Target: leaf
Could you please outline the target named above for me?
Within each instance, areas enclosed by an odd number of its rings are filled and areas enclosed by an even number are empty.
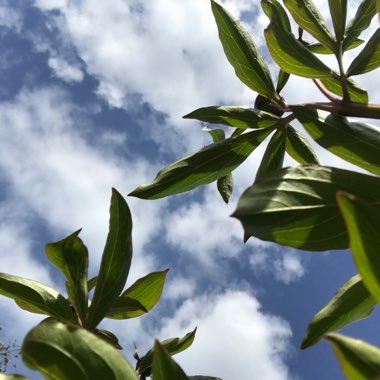
[[[338,334],[333,334],[328,334],[326,337],[332,344],[344,373],[347,377],[348,380],[361,380],[376,379],[380,373],[380,349],[361,340],[351,338]]]
[[[219,142],[225,140],[225,133],[223,129],[211,129],[207,127],[205,127],[201,130],[208,132],[212,138],[214,143]]]
[[[347,0],[329,0],[329,7],[337,41],[342,41],[345,33],[346,22],[347,12]]]
[[[255,182],[259,181],[263,177],[272,171],[278,169],[282,167],[285,153],[286,141],[286,135],[282,129],[278,129],[272,137],[268,144],[260,165],[257,172]]]
[[[66,286],[69,298],[74,306],[79,317],[84,322],[87,313],[88,303],[87,278],[88,264],[88,251],[86,247],[78,236],[80,230],[62,240],[55,243],[50,243],[46,245],[46,254],[49,259],[56,267],[62,271],[66,278]]]
[[[131,263],[132,255],[132,217],[128,205],[122,196],[113,188],[112,193],[110,212],[110,220],[109,231],[102,258],[96,286],[92,302],[89,308],[87,322],[86,320],[86,327],[93,330],[106,315],[111,307],[117,299],[124,288],[128,275]]]
[[[267,97],[273,100],[281,101],[278,95],[275,91],[269,69],[262,57],[259,53],[254,41],[250,35],[234,17],[224,8],[213,0],[211,0],[211,5],[212,9],[218,29],[220,40],[227,58],[235,70],[235,73],[242,82],[254,91]]]
[[[209,145],[199,151],[181,159],[160,171],[152,183],[141,185],[131,193],[129,195],[145,199],[156,199],[184,192],[189,191],[199,186],[208,184],[230,173],[240,165],[257,147],[272,130],[267,128],[246,133],[234,138],[229,138],[221,142]]]
[[[349,122],[347,118],[317,110],[311,107],[299,106],[293,106],[292,110],[297,118],[302,124],[306,130],[317,143],[336,155],[348,161],[375,174],[380,174],[380,129],[364,123],[354,122]]]
[[[346,35],[343,41],[343,51],[346,51],[348,46],[355,40],[356,40],[363,31],[367,29],[376,13],[375,4],[375,0],[363,0],[359,7],[353,20],[349,24],[346,29]]]
[[[379,211],[379,207],[375,208],[369,203],[357,197],[340,191],[337,195],[337,200],[346,223],[350,239],[350,246],[355,263],[366,287],[379,304],[380,300],[380,262],[379,258],[380,236],[379,224],[380,220]]]
[[[273,58],[283,71],[304,77],[311,78],[331,78],[332,74],[332,70],[321,61],[312,53],[298,40],[294,36],[291,32],[288,18],[284,10],[278,2],[273,0],[262,0],[263,9],[270,19],[270,23],[264,32],[268,49]]]
[[[250,187],[244,192],[239,201],[236,210],[232,216],[239,219],[242,223],[246,233],[258,238],[301,249],[316,251],[348,248],[348,237],[343,219],[339,212],[336,196],[337,191],[344,191],[353,193],[363,198],[375,208],[380,211],[380,178],[340,169],[315,166],[302,166],[283,169],[272,172]]]
[[[229,106],[214,106],[208,107],[200,108],[184,116],[183,118],[200,120],[208,123],[221,124],[243,129],[252,128],[265,128],[274,126],[279,121],[279,117],[270,113],[247,107]]]
[[[226,204],[228,204],[233,191],[233,178],[231,173],[230,173],[225,176],[217,180],[217,188],[219,193]]]
[[[278,77],[277,85],[276,90],[277,93],[280,93],[287,83],[289,79],[290,76],[291,75],[286,72],[280,69]]]
[[[89,280],[88,280],[87,284],[88,292],[89,292],[95,287],[97,282],[98,276],[96,276],[94,277]]]
[[[27,279],[20,277],[2,273],[0,273],[0,294],[13,299],[23,309],[34,313],[48,315],[67,322],[76,323],[76,317],[67,300],[63,296],[53,289],[36,281]]]
[[[325,46],[319,43],[307,43],[306,45],[308,49],[312,52],[316,54],[335,54],[332,50]],[[354,49],[364,43],[365,41],[361,39],[355,39],[346,49],[346,51]]]
[[[28,380],[28,378],[22,375],[16,374],[11,374],[9,375],[5,374],[1,374],[0,372],[0,380]]]
[[[348,92],[352,101],[362,103],[368,103],[368,94],[366,90],[361,87],[349,77],[346,82]],[[326,88],[332,92],[342,97],[343,93],[341,83],[339,80],[331,78],[332,79],[322,79],[321,81]]]
[[[336,51],[337,47],[337,43],[334,37],[328,27],[324,19],[314,4],[311,0],[284,0],[285,5],[299,26],[313,36],[320,42],[325,46],[329,47],[331,50]]]
[[[155,341],[154,349],[153,368],[153,376],[154,380],[189,380],[189,379],[181,368],[170,356],[166,351],[164,347],[157,341]]]
[[[299,132],[290,125],[287,127],[286,142],[286,152],[296,161],[301,164],[319,164],[318,159],[313,149],[307,139]]]
[[[25,337],[21,350],[22,357],[26,365],[33,369],[38,370],[44,374],[45,378],[49,379],[70,380],[76,379],[87,380],[99,379],[116,380],[138,380],[137,374],[125,358],[113,347],[92,333],[85,329],[63,324],[53,319],[48,319],[31,330]]]
[[[119,344],[118,338],[111,332],[107,330],[99,329],[95,329],[94,332],[94,334],[108,343],[115,347],[115,348],[120,350],[124,348]]]
[[[368,41],[364,48],[359,54],[353,61],[347,71],[347,76],[357,75],[366,73],[375,69],[380,66],[380,28],[378,28]]]
[[[134,318],[144,314],[151,310],[156,305],[160,298],[162,293],[168,269],[160,272],[153,272],[138,280],[130,287],[124,291],[109,310],[107,314],[107,318],[118,319]]]
[[[358,320],[365,318],[371,314],[377,301],[371,296],[359,275],[355,275],[346,282],[336,293],[326,306],[319,311],[312,319],[308,327],[308,329],[301,345],[302,350],[316,344],[326,334],[340,329]]]
[[[161,342],[161,344],[171,357],[172,356],[185,350],[193,343],[194,337],[195,339],[196,327],[193,331],[187,334],[182,338],[174,338],[166,340]],[[145,377],[150,376],[152,368],[153,356],[154,350],[151,349],[142,357],[138,367],[138,371],[140,375]]]

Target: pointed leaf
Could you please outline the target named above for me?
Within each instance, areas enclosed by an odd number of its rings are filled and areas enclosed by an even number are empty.
[[[347,0],[329,0],[329,6],[330,12],[332,19],[336,38],[339,42],[343,39],[345,32],[347,12]]]
[[[289,79],[290,75],[290,74],[282,70],[281,69],[278,76],[278,80],[276,89],[277,93],[280,93],[287,83]]]
[[[117,380],[138,380],[137,374],[125,358],[121,355],[119,351],[92,333],[85,329],[63,324],[53,319],[50,319],[43,322],[34,328],[26,335],[21,349],[21,353],[24,361],[30,368],[38,370],[44,374],[47,379],[71,380],[75,379],[88,380],[98,379]]]
[[[228,203],[233,191],[233,178],[231,173],[230,173],[225,176],[217,180],[217,188],[219,193],[226,204],[228,204]]]
[[[318,54],[335,54],[332,50],[325,46],[319,43],[306,43],[307,48],[312,52]],[[351,50],[363,44],[365,41],[361,39],[355,39],[346,49],[346,51]]]
[[[132,217],[128,205],[122,196],[113,188],[112,193],[110,212],[110,220],[109,231],[102,258],[96,286],[92,302],[89,308],[88,316],[86,326],[90,329],[94,329],[105,316],[110,308],[118,298],[125,285],[131,264],[132,254]]]
[[[98,276],[96,276],[94,277],[89,280],[88,280],[87,284],[88,292],[89,292],[95,287],[97,282]]]
[[[236,74],[241,81],[254,91],[273,100],[280,100],[278,94],[276,94],[268,66],[259,53],[254,41],[247,31],[242,26],[227,10],[213,0],[211,0],[211,5],[212,9],[218,29],[219,37],[228,60],[235,70]]]
[[[202,185],[208,184],[222,177],[236,169],[257,147],[272,130],[267,128],[243,134],[237,137],[227,139],[221,142],[209,145],[197,152],[183,158],[160,171],[154,181],[149,184],[142,185],[129,194],[143,199],[156,199],[188,191]]]
[[[304,165],[311,164],[319,164],[318,159],[313,149],[308,141],[304,136],[291,126],[290,125],[287,127],[286,142],[286,152],[295,160],[299,163]]]
[[[354,102],[364,103],[368,103],[368,95],[367,91],[360,86],[349,77],[346,82],[349,95],[350,95],[350,99]],[[332,92],[342,97],[343,93],[341,83],[339,80],[331,78],[332,79],[322,79],[321,81],[326,88]]]
[[[363,50],[359,54],[353,61],[347,71],[347,76],[362,74],[374,70],[380,66],[380,28],[378,28],[368,41]]]
[[[202,128],[202,131],[205,131],[209,133],[212,138],[214,143],[219,142],[225,140],[225,133],[223,129],[218,129],[220,128],[215,129],[211,129],[207,127]]]
[[[363,198],[375,208],[380,209],[380,206],[376,206],[380,197],[380,178],[340,169],[315,166],[303,166],[299,167],[282,169],[269,174],[259,182],[254,184],[245,191],[239,201],[234,216],[242,222],[244,229],[248,234],[258,238],[297,248],[316,251],[332,249],[342,249],[348,247],[348,238],[345,225],[339,211],[335,195],[340,190],[353,193]]]
[[[107,330],[99,329],[95,329],[94,332],[94,334],[105,341],[113,346],[117,349],[121,350],[123,348],[122,347],[119,343],[118,338],[111,332]]]
[[[221,124],[243,129],[252,128],[265,128],[274,126],[279,121],[279,117],[270,113],[247,107],[229,106],[213,106],[209,107],[200,108],[184,116],[184,118],[200,120],[208,123]]]
[[[355,275],[346,282],[337,292],[325,307],[315,314],[310,323],[307,331],[300,348],[304,349],[316,344],[326,334],[338,330],[358,320],[365,318],[372,313],[373,309],[376,304],[376,300],[372,297],[363,283],[359,275]]]
[[[338,334],[328,334],[326,337],[332,344],[344,373],[348,380],[360,380],[377,379],[380,374],[380,349],[361,340],[351,338]]]
[[[77,231],[64,239],[55,243],[50,243],[46,245],[46,253],[48,258],[56,267],[62,271],[66,278],[66,286],[69,298],[75,308],[78,315],[83,322],[87,314],[88,302],[87,280],[88,262],[88,251],[86,247],[78,236],[80,231]]]
[[[20,307],[33,313],[48,315],[67,322],[76,323],[76,317],[67,300],[63,296],[53,289],[36,281],[27,279],[20,277],[2,273],[0,273],[0,294],[13,299],[16,303],[20,303]]]
[[[297,118],[303,125],[306,130],[317,143],[336,155],[346,160],[375,174],[380,175],[380,129],[367,124],[356,122],[349,122],[347,118],[317,110],[311,107],[297,106],[293,106],[292,110]]]

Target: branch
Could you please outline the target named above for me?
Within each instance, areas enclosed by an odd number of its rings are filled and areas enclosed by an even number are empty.
[[[317,103],[306,103],[302,105],[327,111],[332,113],[341,115],[346,116],[352,116],[356,117],[367,118],[380,119],[380,104],[372,104],[352,102],[351,101],[347,102],[341,101],[343,102]]]
[[[340,101],[340,99],[327,89],[319,79],[313,79],[313,81],[318,88],[321,92],[324,95],[332,102],[336,102]]]

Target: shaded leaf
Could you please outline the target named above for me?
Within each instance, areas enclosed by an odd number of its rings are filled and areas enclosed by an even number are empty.
[[[111,332],[107,330],[101,329],[95,329],[94,332],[94,334],[105,341],[113,346],[117,349],[121,350],[123,348],[119,343],[118,338]]]
[[[319,164],[318,159],[313,149],[307,139],[299,132],[290,125],[287,127],[286,142],[286,152],[295,160],[299,163],[304,165],[305,164]]]
[[[230,173],[225,176],[217,180],[217,188],[219,193],[226,204],[228,204],[228,203],[233,191],[233,178],[231,173]]]
[[[88,292],[89,292],[95,287],[97,282],[98,276],[96,276],[94,277],[89,280],[88,280],[87,284]]]
[[[277,85],[276,89],[277,93],[280,93],[287,83],[289,79],[290,75],[290,74],[280,69],[278,77]]]
[[[361,380],[376,379],[380,374],[380,349],[361,340],[351,338],[338,334],[329,334],[325,337],[332,344],[344,373],[347,377],[348,380]]]
[[[109,231],[102,258],[97,281],[92,302],[89,308],[86,326],[90,329],[94,329],[105,316],[124,288],[130,268],[132,256],[132,217],[128,205],[122,196],[113,188],[112,193],[110,211],[110,216]]]
[[[345,33],[346,22],[347,12],[347,0],[329,0],[329,7],[335,32],[336,39],[341,42]]]
[[[48,319],[31,330],[25,337],[21,350],[22,357],[24,361],[30,368],[38,370],[44,374],[47,379],[74,380],[72,379],[91,380],[99,379],[116,380],[138,380],[137,374],[123,356],[113,347],[92,333],[85,329],[66,325],[53,319]]]
[[[312,319],[308,327],[308,329],[301,345],[302,350],[317,343],[326,334],[340,329],[358,320],[365,318],[370,315],[373,309],[376,304],[376,300],[372,297],[363,283],[359,275],[355,275],[346,282],[336,293],[326,306],[319,311]]]
[[[348,237],[343,219],[340,214],[336,198],[336,192],[340,190],[350,192],[362,197],[374,207],[380,210],[378,203],[380,196],[380,178],[340,169],[316,166],[302,166],[274,171],[266,176],[259,182],[254,184],[245,191],[239,201],[234,216],[242,222],[245,232],[258,238],[301,249],[317,251],[323,250],[348,248]]]
[[[368,95],[367,91],[360,86],[349,77],[346,82],[348,92],[352,101],[362,103],[368,103]],[[341,83],[339,80],[331,78],[332,79],[322,79],[321,81],[326,88],[330,91],[342,97],[343,93]]]
[[[223,129],[211,129],[207,127],[205,127],[201,130],[208,132],[212,138],[214,143],[222,141],[225,139],[225,133]]]
[[[292,110],[297,118],[302,124],[306,130],[317,143],[336,155],[345,160],[376,174],[380,174],[380,129],[364,123],[354,122],[349,122],[347,118],[317,110],[311,107],[297,106],[293,106]]]
[[[257,147],[272,130],[267,128],[246,133],[237,137],[229,138],[221,142],[209,145],[197,152],[183,158],[160,171],[152,183],[141,185],[131,193],[129,195],[145,199],[156,199],[188,191],[202,185],[208,184],[230,173],[240,165]]]

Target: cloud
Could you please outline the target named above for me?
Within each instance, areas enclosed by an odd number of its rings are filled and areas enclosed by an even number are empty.
[[[0,26],[5,27],[9,29],[11,29],[17,32],[20,32],[22,25],[22,18],[20,14],[15,10],[7,6],[1,5],[0,6]]]
[[[56,76],[67,82],[79,82],[83,80],[84,76],[83,72],[77,67],[68,63],[68,62],[60,58],[56,57],[50,57],[48,60],[48,64],[51,68]]]

